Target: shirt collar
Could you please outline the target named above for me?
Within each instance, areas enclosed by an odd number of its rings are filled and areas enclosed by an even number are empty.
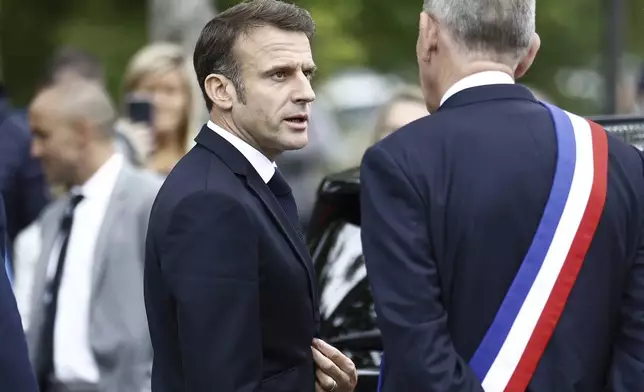
[[[81,186],[73,188],[71,193],[82,194],[87,199],[99,199],[104,200],[110,197],[119,175],[124,163],[124,157],[116,152]]]
[[[265,183],[268,183],[275,173],[276,168],[276,164],[272,162],[264,155],[245,141],[230,132],[225,130],[217,125],[213,121],[208,121],[207,126],[212,130],[231,144],[249,161]]]
[[[442,106],[450,97],[463,90],[474,87],[496,84],[515,84],[514,79],[506,73],[498,71],[485,71],[470,75],[458,81],[449,88],[440,101],[440,106]]]

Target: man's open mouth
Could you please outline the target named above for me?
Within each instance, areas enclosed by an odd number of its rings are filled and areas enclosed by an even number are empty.
[[[304,114],[300,114],[302,115],[296,115],[285,118],[285,120],[290,122],[297,123],[304,123],[308,121],[308,115]]]

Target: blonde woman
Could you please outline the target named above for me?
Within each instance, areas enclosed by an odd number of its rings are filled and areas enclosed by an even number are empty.
[[[119,122],[116,128],[130,138],[142,165],[162,175],[166,175],[191,146],[196,132],[204,121],[205,110],[200,103],[192,63],[185,55],[181,47],[170,43],[154,43],[139,50],[133,57],[127,67],[124,77],[124,110],[127,116]],[[151,116],[149,124],[134,123],[127,115],[129,100],[133,98],[148,101],[151,105]]]
[[[422,92],[419,87],[412,85],[403,85],[398,88],[386,102],[378,109],[373,132],[356,132],[348,137],[344,143],[349,146],[346,151],[349,151],[341,165],[345,167],[354,167],[359,166],[363,155],[366,149],[405,125],[422,117],[430,115],[426,107]]]
[[[380,109],[373,140],[374,143],[382,139],[407,124],[429,114],[425,102],[422,92],[419,87],[413,86],[405,86],[397,91],[389,101]]]

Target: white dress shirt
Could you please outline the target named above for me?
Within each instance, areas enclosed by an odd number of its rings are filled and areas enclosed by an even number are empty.
[[[217,125],[212,121],[208,121],[207,126],[235,147],[239,151],[243,154],[245,158],[249,161],[265,183],[268,183],[273,176],[276,170],[276,164],[272,162],[263,154],[249,144],[237,136],[225,130]]]
[[[99,371],[89,343],[89,321],[90,299],[92,291],[92,275],[95,258],[95,247],[109,201],[124,162],[123,156],[115,153],[84,185],[73,190],[72,193],[81,193],[84,197],[74,211],[74,218],[69,239],[64,269],[58,294],[58,301],[54,334],[54,369],[56,379],[62,382],[78,382],[99,383]],[[48,276],[51,280],[55,273],[63,239],[59,238],[52,253],[48,267]]]
[[[440,101],[440,106],[442,106],[447,99],[461,91],[469,88],[487,85],[500,84],[514,84],[515,82],[513,78],[506,73],[498,71],[485,71],[470,75],[460,80],[449,88]]]

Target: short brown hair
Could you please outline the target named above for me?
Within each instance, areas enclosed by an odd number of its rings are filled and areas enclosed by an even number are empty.
[[[241,68],[233,52],[234,44],[241,35],[249,34],[255,28],[267,26],[272,26],[285,31],[302,32],[310,39],[315,35],[315,25],[309,12],[295,5],[277,0],[247,0],[228,9],[218,15],[206,24],[200,35],[195,48],[193,61],[199,84],[209,112],[213,105],[205,90],[205,80],[207,76],[213,73],[222,75],[230,79],[237,90],[241,101],[244,102],[243,85],[241,78]]]

